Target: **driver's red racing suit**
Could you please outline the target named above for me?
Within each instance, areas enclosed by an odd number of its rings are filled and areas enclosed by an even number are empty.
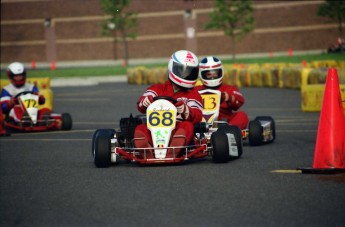
[[[246,128],[248,124],[249,120],[248,115],[243,111],[238,111],[239,108],[244,104],[245,100],[242,94],[236,86],[229,85],[225,84],[222,84],[216,88],[207,87],[203,85],[194,87],[197,90],[212,89],[216,89],[222,93],[226,92],[230,98],[229,99],[228,101],[221,100],[218,119],[221,120],[226,120],[229,124],[238,126],[242,130]]]
[[[202,99],[199,93],[194,88],[190,89],[186,89],[175,91],[172,84],[169,80],[164,84],[157,84],[150,86],[138,100],[137,105],[138,110],[142,113],[146,113],[146,108],[139,105],[143,99],[147,96],[154,96],[152,97],[161,96],[168,96],[173,98],[179,101],[183,101],[189,108],[189,115],[188,119],[183,119],[180,113],[177,116],[177,120],[176,127],[172,133],[172,135],[180,134],[185,134],[186,140],[186,144],[183,145],[188,145],[192,141],[193,137],[194,129],[194,124],[201,122],[202,118],[202,110],[203,108],[202,103]],[[135,132],[135,136],[143,136],[147,139],[148,143],[152,146],[152,141],[151,134],[147,128],[146,124],[141,124],[136,127]],[[143,145],[136,145],[137,147]],[[171,143],[170,146],[174,146]]]

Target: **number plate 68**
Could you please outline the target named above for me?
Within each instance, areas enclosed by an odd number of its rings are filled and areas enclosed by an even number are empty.
[[[147,122],[148,128],[158,127],[162,128],[171,127],[175,126],[176,120],[176,112],[173,110],[149,110],[147,113],[148,117]]]

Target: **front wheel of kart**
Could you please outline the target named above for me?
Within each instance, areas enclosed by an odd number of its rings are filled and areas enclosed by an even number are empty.
[[[111,160],[111,138],[112,138],[114,134],[112,130],[108,129],[100,129],[95,132],[94,137],[93,148],[93,152],[94,164],[99,168],[105,168],[110,166]]]
[[[61,130],[71,130],[72,128],[72,118],[70,114],[68,113],[63,113],[61,116],[61,122],[62,120],[61,126]]]
[[[97,129],[94,133],[92,139],[92,157],[94,157],[94,153],[95,145],[96,137],[99,131],[102,130],[110,130],[113,134],[114,136],[116,132],[114,129]]]
[[[227,124],[221,124],[223,125],[219,126],[218,130],[225,132],[228,136],[228,138],[235,139],[232,143],[231,145],[233,145],[228,149],[233,149],[231,150],[230,151],[230,159],[235,159],[241,157],[243,152],[243,143],[242,132],[240,128],[239,127]],[[233,135],[233,137],[230,137],[229,134]]]
[[[242,137],[241,131],[237,126],[223,125],[215,132],[211,134],[211,142],[213,149],[212,158],[214,162],[219,163],[225,163],[229,161],[231,159],[236,159],[238,158],[243,154]]]

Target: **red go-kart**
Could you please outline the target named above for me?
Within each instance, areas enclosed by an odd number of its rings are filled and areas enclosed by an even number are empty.
[[[18,98],[19,105],[22,109],[23,113],[23,117],[19,120],[15,120],[7,115],[5,116],[4,125],[7,131],[22,131],[29,132],[36,131],[59,130],[70,130],[72,127],[72,119],[69,113],[65,113],[61,114],[51,113],[45,113],[43,117],[39,119],[38,114],[39,104],[38,100],[39,96],[30,91],[26,91],[20,93],[16,95],[17,100]]]

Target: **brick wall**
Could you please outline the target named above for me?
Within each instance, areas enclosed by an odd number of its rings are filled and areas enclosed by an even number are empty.
[[[29,62],[33,60],[40,62],[45,62],[49,60],[47,49],[46,29],[43,24],[45,18],[52,18],[53,29],[55,29],[56,61],[97,60],[122,59],[122,47],[118,41],[115,42],[113,38],[102,35],[101,24],[105,16],[102,11],[98,0],[33,0],[29,1],[11,0],[1,0],[1,63],[16,61]],[[175,50],[187,48],[184,11],[190,8],[195,19],[196,29],[195,37],[196,47],[196,54],[202,56],[211,54],[216,55],[232,54],[230,38],[226,36],[220,31],[204,29],[204,24],[209,20],[208,15],[213,5],[213,1],[155,0],[133,0],[129,10],[138,13],[139,22],[137,39],[129,41],[129,55],[130,59],[141,58],[152,58],[169,57]],[[237,53],[262,53],[286,51],[290,48],[299,51],[321,49],[325,49],[337,39],[337,25],[325,18],[316,16],[316,12],[322,1],[253,1],[255,8],[256,29],[237,44]]]

